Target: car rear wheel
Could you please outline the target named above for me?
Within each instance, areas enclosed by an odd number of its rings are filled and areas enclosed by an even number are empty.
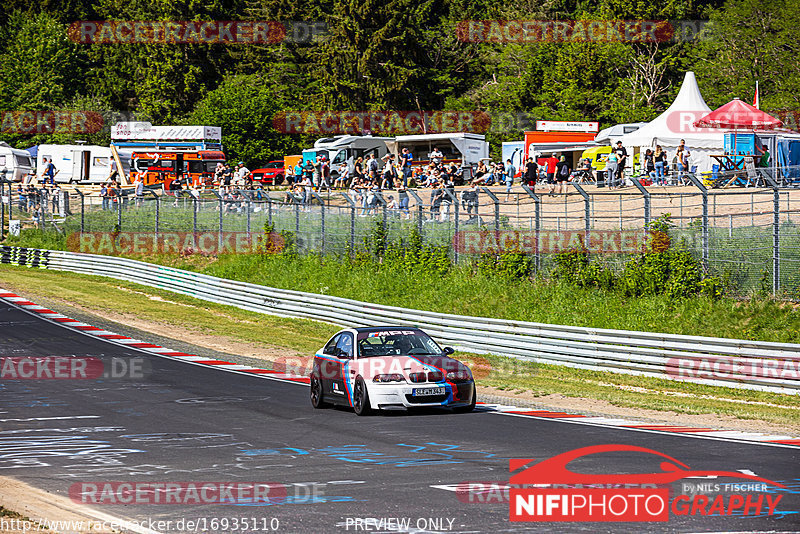
[[[310,382],[310,397],[313,408],[318,409],[325,408],[330,405],[324,401],[322,387],[320,379],[318,377],[312,376]]]
[[[354,387],[353,400],[353,407],[356,415],[361,416],[368,415],[371,411],[369,398],[367,388],[364,381],[360,376],[356,380]]]

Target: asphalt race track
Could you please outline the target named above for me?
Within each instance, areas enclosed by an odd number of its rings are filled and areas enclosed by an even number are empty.
[[[382,532],[653,532],[800,531],[800,449],[588,426],[505,415],[487,410],[458,415],[445,411],[406,415],[359,417],[344,409],[312,410],[307,386],[194,365],[88,336],[4,303],[0,307],[0,357],[95,357],[106,366],[144,360],[141,375],[88,379],[0,379],[0,475],[11,476],[48,491],[81,499],[84,488],[112,483],[223,482],[272,484],[278,497],[257,503],[156,504],[149,502],[90,505],[94,510],[138,522],[173,521],[160,532]],[[509,522],[509,504],[498,491],[473,494],[453,491],[464,482],[508,483],[510,458],[545,459],[582,447],[605,444],[635,445],[662,452],[697,470],[745,471],[788,486],[786,490],[773,487],[752,497],[782,497],[772,515],[731,515],[669,514],[669,522]],[[660,472],[660,457],[637,452],[614,452],[575,461],[570,467],[582,473],[619,474]],[[742,479],[692,479],[671,483],[674,494],[682,493],[683,484],[748,482]],[[193,529],[176,527],[180,521],[202,521]],[[248,519],[247,528],[233,528],[232,518]],[[393,517],[406,523],[386,522]]]

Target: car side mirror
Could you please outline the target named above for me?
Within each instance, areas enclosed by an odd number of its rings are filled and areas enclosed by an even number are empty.
[[[451,347],[447,346],[449,347],[444,347],[443,351],[444,355],[449,355],[447,356],[454,354],[455,350]]]

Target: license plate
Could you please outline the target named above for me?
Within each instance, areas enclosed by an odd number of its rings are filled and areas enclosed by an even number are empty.
[[[442,395],[446,392],[444,387],[433,387],[431,388],[417,388],[413,389],[412,394],[414,396],[425,396]]]

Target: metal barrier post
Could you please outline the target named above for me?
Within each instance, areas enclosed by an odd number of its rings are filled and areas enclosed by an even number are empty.
[[[81,201],[81,233],[83,233],[85,228],[85,196],[79,189],[75,188],[73,189],[79,194]],[[9,216],[10,218],[10,213]]]
[[[4,240],[5,214],[5,203],[3,197],[5,193],[5,182],[0,182],[0,240]],[[11,193],[12,191],[10,183],[9,186],[8,202],[10,208],[11,202]]]
[[[324,256],[325,250],[325,203],[318,193],[312,190],[312,195],[317,199],[320,204],[321,208],[321,251]],[[330,189],[328,189],[328,194],[330,194]]]
[[[444,189],[446,195],[448,195],[453,203],[454,207],[454,215],[455,219],[454,228],[454,234],[457,238],[453,241],[454,246],[458,241],[459,229],[459,205],[457,197],[454,191],[446,187]],[[458,265],[459,259],[458,246],[453,247],[454,255],[454,263]]]
[[[494,203],[495,211],[495,231],[499,231],[500,227],[500,202],[497,196],[490,190],[486,187],[481,187],[482,190],[491,198]]]
[[[587,250],[590,248],[590,241],[591,219],[591,204],[589,195],[586,192],[578,183],[571,184],[577,189],[584,199],[585,207],[585,246]]]
[[[351,215],[350,220],[350,228],[349,247],[351,253],[354,247],[355,228],[356,206],[352,199],[344,192],[340,192],[340,194],[347,202],[350,208]]]
[[[219,210],[218,225],[218,252],[222,252],[223,242],[222,234],[223,226],[223,197],[217,190],[211,190],[218,199]]]
[[[117,200],[117,230],[120,231],[122,230],[122,199],[121,195],[116,195],[115,197]]]
[[[534,200],[535,212],[535,257],[534,261],[536,270],[538,273],[541,267],[540,246],[540,232],[541,228],[540,219],[540,205],[541,199],[528,185],[523,183],[522,187],[530,197]]]
[[[766,173],[761,174],[768,186],[773,189],[773,281],[773,295],[776,296],[780,290],[780,193],[778,187],[778,183]]]
[[[415,190],[409,189],[406,191],[413,196],[417,204],[418,212],[418,231],[421,237],[422,236],[423,228],[423,203],[421,199],[417,194]]]
[[[160,202],[156,201],[155,218],[155,234],[156,244],[158,240],[159,229],[160,225]]]
[[[197,217],[199,205],[198,206],[200,199],[193,196],[193,234],[196,236],[198,232],[197,225]]]
[[[708,191],[702,182],[702,181],[697,178],[694,173],[687,173],[686,177],[700,190],[703,200],[702,231],[702,256],[705,267],[708,268],[709,252],[708,214]]]
[[[650,193],[637,179],[633,179],[632,182],[639,190],[642,194],[644,198],[644,228],[647,229],[651,221],[651,200]]]

